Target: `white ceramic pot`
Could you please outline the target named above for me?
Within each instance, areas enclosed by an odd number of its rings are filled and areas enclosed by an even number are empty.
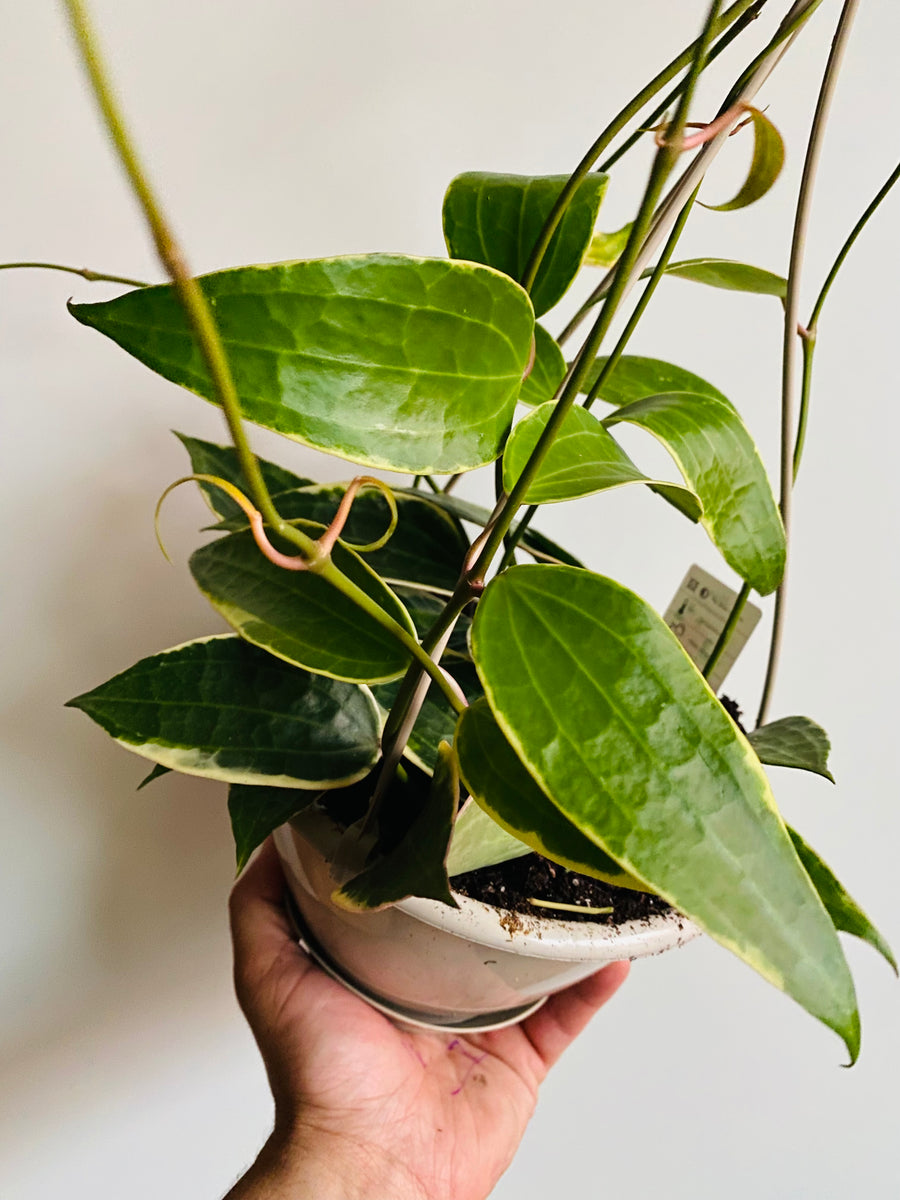
[[[377,912],[351,913],[335,906],[329,897],[336,886],[329,865],[340,834],[323,813],[309,810],[277,830],[274,836],[294,904],[293,915],[302,944],[321,966],[371,1003],[403,1023],[451,1031],[497,1028],[521,1020],[552,994],[588,976],[606,963],[656,954],[685,944],[701,932],[688,919],[671,912],[617,926],[523,916],[456,894],[459,910],[435,901],[414,897]]]

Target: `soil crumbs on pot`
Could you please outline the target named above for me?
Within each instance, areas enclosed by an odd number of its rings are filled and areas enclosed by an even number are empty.
[[[588,876],[577,874],[536,854],[531,854],[491,867],[485,868],[452,877],[452,888],[463,895],[511,912],[531,917],[618,925],[631,920],[645,920],[655,915],[672,911],[669,904],[656,895],[613,886]],[[584,913],[533,905],[531,899],[595,908],[612,908],[613,912],[602,914]]]

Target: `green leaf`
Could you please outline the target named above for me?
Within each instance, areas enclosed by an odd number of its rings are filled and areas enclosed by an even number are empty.
[[[410,616],[421,640],[429,631],[445,608],[446,600],[431,593],[406,586],[397,586],[396,594],[403,604]],[[468,647],[468,633],[471,623],[471,618],[463,614],[457,620],[442,658],[442,663],[460,659],[470,662],[470,655]]]
[[[157,763],[138,785],[136,790],[141,790],[146,786],[157,779],[171,772],[171,768],[169,768]]]
[[[456,586],[469,543],[458,519],[417,491],[397,491],[395,495],[398,516],[396,528],[385,546],[375,551],[361,551],[367,564],[387,582],[418,584],[450,593]],[[345,484],[320,484],[285,492],[276,498],[276,507],[285,521],[313,521],[327,527],[333,519],[346,490]],[[342,532],[341,541],[350,547],[367,545],[379,539],[390,525],[390,511],[383,494],[367,490],[357,495]],[[246,517],[242,513],[233,520],[220,524],[219,529],[241,530],[249,527]]]
[[[785,537],[782,522],[765,470],[752,437],[734,407],[724,398],[676,391],[635,401],[604,418],[607,426],[626,421],[646,429],[663,444],[675,460],[687,484],[699,497],[704,511],[700,521],[727,563],[763,596],[775,590],[783,577],[785,562]]]
[[[493,866],[531,853],[531,848],[503,828],[481,807],[471,798],[464,805],[455,821],[447,863],[447,869],[449,878],[488,866]]]
[[[576,406],[567,411],[560,430],[545,456],[523,499],[526,504],[553,503],[587,495],[631,483],[650,484],[694,521],[701,519],[701,503],[694,493],[677,485],[650,479],[642,473],[596,417],[582,407]],[[555,404],[551,402],[537,408],[514,427],[503,456],[503,487],[509,493],[516,483],[555,408]]]
[[[275,565],[260,552],[249,530],[208,543],[193,553],[189,566],[195,582],[213,606],[244,639],[286,661],[316,673],[351,682],[378,682],[403,675],[410,662],[410,652],[372,617],[316,573],[307,570],[291,571]],[[414,637],[416,628],[399,600],[358,555],[338,544],[332,550],[333,564]],[[322,532],[322,527],[304,522],[299,524],[312,537]],[[283,552],[291,553],[292,547],[276,537],[272,543]]]
[[[679,367],[661,360],[638,356],[623,356],[616,365],[599,393],[599,398],[616,406],[624,406],[634,401],[659,394],[683,391],[726,399],[720,391],[696,375]],[[591,391],[608,360],[606,355],[596,359],[581,390],[586,393]]]
[[[634,222],[630,222],[614,233],[595,232],[593,236],[584,260],[584,265],[606,268],[611,268],[615,265],[625,248],[631,233]]]
[[[574,871],[601,879],[616,886],[639,890],[648,890],[579,829],[551,800],[524,766],[497,723],[486,700],[480,700],[465,711],[460,719],[455,746],[463,779],[475,802],[503,829],[526,847]]]
[[[376,849],[374,860],[366,864],[365,870],[336,891],[332,898],[338,906],[353,911],[379,909],[413,895],[440,901],[454,908],[459,907],[450,890],[445,862],[454,821],[459,803],[459,780],[454,754],[447,743],[442,743],[437,764],[425,802],[405,804],[406,813],[411,815],[401,837],[386,854]]]
[[[702,205],[710,210],[723,212],[737,210],[752,204],[768,192],[778,178],[784,164],[785,150],[782,137],[772,122],[759,109],[749,108],[749,114],[754,128],[754,149],[748,174],[742,186],[731,200],[717,205]]]
[[[343,786],[366,775],[379,757],[381,725],[378,711],[370,691],[293,668],[230,634],[192,641],[145,659],[97,688],[67,702],[83,711],[124,747],[173,770],[234,783],[266,784],[294,788],[322,789]]]
[[[453,473],[484,465],[495,458],[508,428],[532,346],[533,314],[525,291],[499,273],[480,265],[393,255],[361,255],[242,268],[205,275],[199,281],[213,309],[234,377],[244,417],[302,443],[367,465],[414,473]],[[105,303],[69,306],[77,320],[104,333],[156,372],[212,401],[215,393],[172,286],[142,288]]]
[[[567,364],[562,351],[556,342],[542,326],[536,324],[534,333],[535,339],[535,359],[531,372],[525,380],[519,398],[520,402],[533,406],[538,405],[553,398],[566,372]]]
[[[884,957],[896,974],[900,973],[897,962],[888,943],[855,901],[847,892],[831,870],[816,853],[794,829],[788,827],[788,832],[800,859],[836,928],[849,933],[867,942]]]
[[[452,744],[456,731],[456,715],[436,688],[430,687],[410,735],[404,755],[428,774],[432,773],[438,758],[439,747],[442,740]],[[454,662],[446,666],[470,703],[482,696],[482,686],[473,665],[469,662]],[[385,716],[395,701],[401,683],[397,682],[375,685],[371,689]]]
[[[790,716],[759,727],[748,735],[748,739],[762,762],[769,765],[797,768],[817,773],[834,782],[827,763],[831,743],[824,729],[808,718],[801,716]]]
[[[490,264],[515,280],[521,279],[533,249],[547,217],[568,180],[566,175],[537,177],[473,172],[457,176],[449,185],[443,204],[443,231],[451,258]],[[554,234],[530,292],[536,316],[542,315],[561,299],[577,274],[592,237],[593,229],[608,180],[606,176],[594,172],[583,179]]]
[[[236,867],[238,875],[243,869],[253,853],[271,833],[299,812],[315,802],[320,792],[302,792],[293,788],[231,784],[228,795],[228,808],[236,851]]]
[[[583,565],[576,557],[544,535],[529,527],[518,543],[521,549],[537,559],[544,561],[552,561],[578,567]],[[437,493],[429,497],[429,501],[462,520],[484,527],[490,518],[489,510],[453,494]]]
[[[642,599],[607,578],[565,567],[526,566],[512,568],[490,582],[475,612],[471,647],[494,717],[529,773],[569,821],[651,891],[655,891],[843,1037],[854,1060],[858,1052],[859,1024],[852,980],[832,924],[793,849],[757,757],[663,621]]]
[[[714,258],[698,258],[669,264],[665,274],[726,290],[768,295],[784,298],[787,292],[787,280],[783,277],[766,270],[737,261]]]
[[[218,476],[233,484],[247,494],[248,486],[234,446],[223,446],[197,439],[174,431],[188,452],[193,473]],[[312,481],[294,474],[271,462],[257,458],[262,477],[271,496],[275,499],[283,492],[310,485]],[[247,522],[244,513],[225,491],[205,481],[197,481],[201,493],[212,511],[225,521],[238,520],[242,528]]]

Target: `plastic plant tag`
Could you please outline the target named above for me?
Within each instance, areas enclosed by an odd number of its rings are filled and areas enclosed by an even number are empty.
[[[665,622],[674,633],[699,669],[703,669],[724,627],[738,594],[694,563],[688,571],[664,615]],[[761,610],[751,603],[747,603],[733,633],[708,682],[713,691],[718,690],[760,619]]]

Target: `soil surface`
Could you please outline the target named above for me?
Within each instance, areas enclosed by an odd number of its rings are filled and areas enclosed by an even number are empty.
[[[617,925],[625,921],[645,919],[653,915],[671,911],[670,906],[658,896],[606,884],[596,879],[572,872],[536,854],[530,854],[505,863],[456,876],[452,880],[453,889],[467,896],[509,911],[533,917],[590,922]],[[601,914],[581,913],[533,905],[530,901],[536,899],[595,908],[612,908],[613,912]]]

